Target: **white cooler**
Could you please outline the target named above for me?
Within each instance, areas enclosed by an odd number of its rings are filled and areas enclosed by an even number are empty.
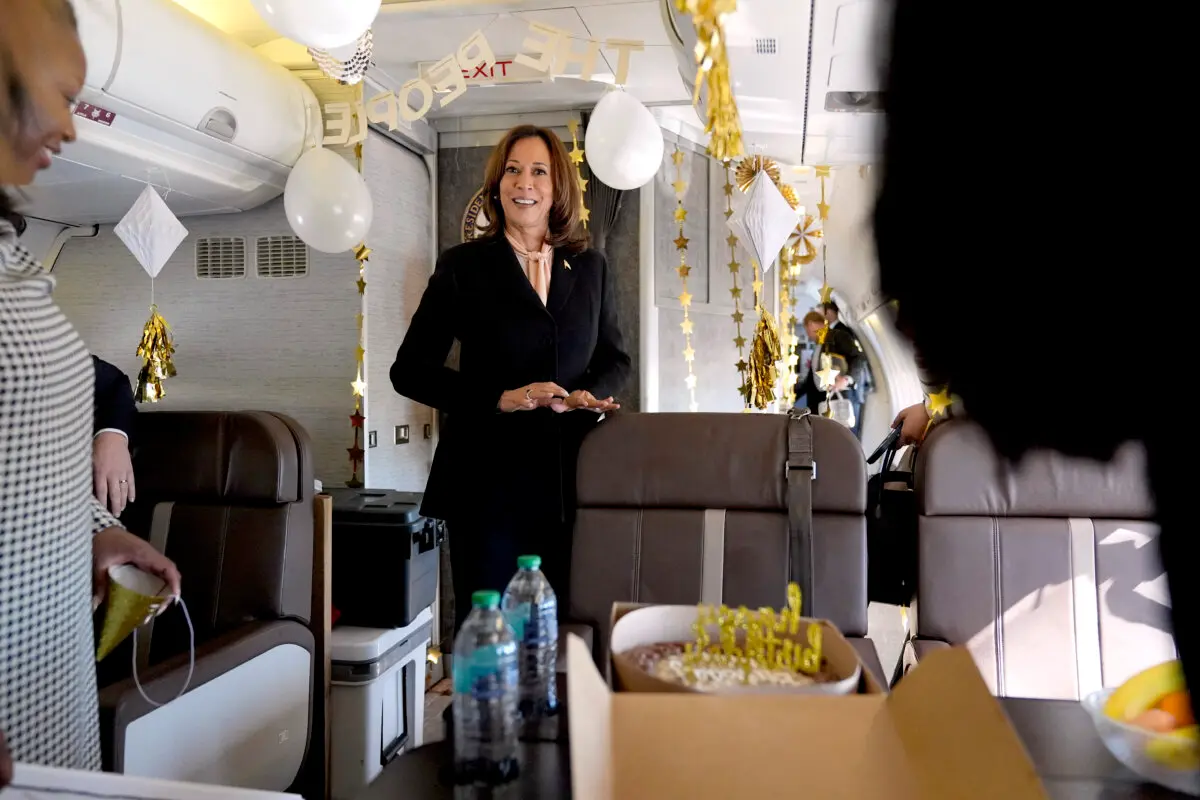
[[[421,746],[423,740],[425,669],[433,618],[430,608],[421,611],[407,627],[392,629],[336,627],[331,636],[331,779],[333,800],[350,800],[360,794],[400,752]]]

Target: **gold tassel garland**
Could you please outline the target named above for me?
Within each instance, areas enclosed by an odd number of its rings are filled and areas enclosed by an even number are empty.
[[[763,286],[757,262],[752,262],[754,274],[754,293],[755,307],[759,317],[749,359],[749,398],[754,407],[764,411],[776,399],[774,393],[778,374],[776,365],[781,358],[781,348],[778,330],[773,315],[760,303],[761,291]]]
[[[750,399],[754,406],[760,410],[764,410],[775,400],[774,391],[775,384],[778,377],[776,364],[781,359],[781,350],[778,330],[771,314],[764,308],[760,308],[760,314],[749,358],[749,369]]]
[[[166,395],[162,383],[165,379],[177,375],[173,360],[175,350],[171,328],[164,318],[159,314],[157,305],[151,305],[150,316],[144,326],[141,340],[135,354],[145,361],[139,372],[135,392],[135,401],[139,403],[156,403]]]
[[[739,156],[744,152],[739,114],[733,94],[729,64],[725,46],[724,17],[737,9],[736,0],[675,0],[676,10],[691,15],[697,36],[695,59],[697,66],[693,105],[698,104],[702,86],[707,85],[707,121],[705,132],[710,135],[709,153],[720,162]]]

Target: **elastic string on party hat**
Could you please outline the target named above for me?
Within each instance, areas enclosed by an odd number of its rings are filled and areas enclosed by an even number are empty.
[[[171,599],[178,604],[185,618],[189,634],[189,659],[187,676],[182,686],[176,695],[169,700],[160,703],[150,698],[146,693],[140,681],[138,674],[138,648],[137,644],[138,632],[136,627],[133,632],[132,668],[135,685],[140,695],[147,703],[156,708],[160,707],[176,700],[184,694],[190,685],[193,676],[195,663],[195,636],[194,627],[185,603],[179,595],[174,595]]]

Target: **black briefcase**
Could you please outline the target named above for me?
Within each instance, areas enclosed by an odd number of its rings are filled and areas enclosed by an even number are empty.
[[[895,605],[908,606],[915,599],[918,567],[917,540],[917,509],[913,472],[892,470],[900,446],[894,442],[885,453],[880,471],[868,479],[867,490],[868,597],[870,601]]]

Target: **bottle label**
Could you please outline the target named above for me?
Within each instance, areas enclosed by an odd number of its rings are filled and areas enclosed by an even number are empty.
[[[480,646],[465,657],[455,657],[453,661],[453,689],[455,693],[469,694],[476,699],[486,700],[497,699],[507,692],[516,690],[518,679],[518,670],[515,642]]]
[[[504,612],[505,620],[513,630],[516,641],[520,642],[524,641],[525,632],[531,615],[531,604],[528,602],[521,602]]]
[[[557,606],[556,599],[547,599],[538,605],[536,611],[530,602],[521,602],[505,612],[506,620],[514,632],[516,641],[526,647],[547,645],[557,641]]]

